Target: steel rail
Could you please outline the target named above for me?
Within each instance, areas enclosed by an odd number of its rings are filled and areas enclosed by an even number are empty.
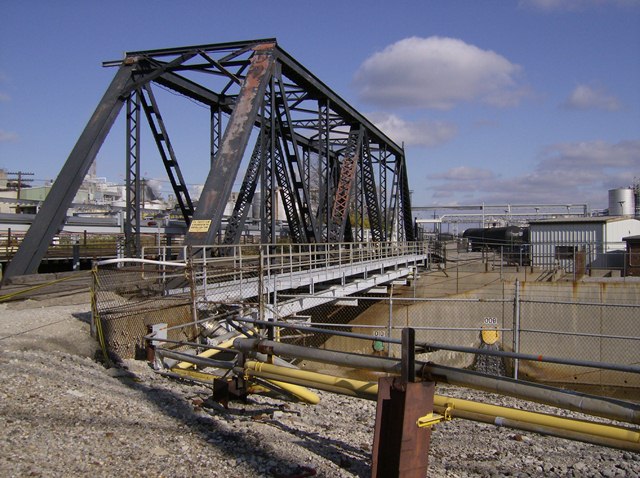
[[[568,391],[544,385],[518,381],[510,378],[492,376],[473,371],[458,369],[416,360],[416,376],[455,385],[462,386],[545,404],[615,420],[636,424],[640,424],[640,405],[615,399],[594,396],[578,392]],[[401,370],[401,360],[387,357],[376,357],[330,350],[305,347],[258,339],[236,339],[233,345],[235,349],[245,354],[258,352],[283,357],[302,359],[357,369],[365,369],[393,374],[399,374]]]
[[[640,366],[578,360],[540,355],[518,353],[496,350],[482,349],[471,347],[423,342],[416,342],[416,347],[427,352],[443,350],[480,355],[492,356],[534,361],[544,363],[551,363],[624,372],[631,373],[640,373]],[[387,337],[375,337],[365,334],[359,334],[298,325],[277,321],[267,321],[245,318],[234,318],[235,321],[244,322],[271,327],[278,327],[311,332],[328,334],[364,340],[375,340],[392,344],[401,344],[401,340]]]
[[[446,416],[455,417],[490,423],[495,425],[528,430],[555,436],[633,451],[640,451],[640,431],[613,425],[557,416],[549,414],[517,409],[434,394],[434,409]],[[378,384],[302,370],[283,369],[271,364],[252,361],[247,361],[243,367],[237,367],[236,372],[251,377],[285,381],[299,385],[371,400],[376,400],[378,392]]]

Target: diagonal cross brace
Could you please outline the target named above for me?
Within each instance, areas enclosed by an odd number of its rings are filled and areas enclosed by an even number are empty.
[[[352,127],[349,137],[344,159],[340,169],[340,175],[334,199],[331,217],[329,240],[331,242],[339,242],[344,241],[346,225],[348,221],[348,211],[359,161],[360,161],[360,151],[362,146],[363,132],[361,128],[356,128]]]

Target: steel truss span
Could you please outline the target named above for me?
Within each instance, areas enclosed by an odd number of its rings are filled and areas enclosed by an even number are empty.
[[[35,272],[52,239],[62,225],[71,202],[116,119],[126,103],[127,127],[126,172],[129,206],[125,228],[127,249],[134,255],[138,253],[140,220],[140,122],[147,121],[185,223],[191,225],[184,241],[190,245],[237,244],[245,227],[251,203],[257,195],[260,199],[260,221],[261,243],[274,243],[278,205],[283,209],[292,243],[313,243],[363,241],[415,240],[404,151],[369,121],[279,46],[274,38],[259,40],[143,51],[127,52],[122,60],[103,63],[118,68],[115,76],[73,149],[28,233],[5,274],[11,276]],[[205,185],[197,205],[191,199],[181,172],[178,155],[169,139],[174,137],[154,93],[159,88],[170,90],[210,109],[210,150],[204,154],[203,175],[207,170]],[[234,184],[242,184],[231,217],[221,221]]]

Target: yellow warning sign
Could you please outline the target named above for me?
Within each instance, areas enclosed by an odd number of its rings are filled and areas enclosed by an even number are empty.
[[[481,334],[482,341],[486,344],[491,345],[495,344],[499,339],[499,331],[495,329],[487,328],[483,328]]]
[[[197,233],[208,232],[210,228],[211,222],[211,220],[193,220],[191,223],[188,231],[191,233],[193,232]]]

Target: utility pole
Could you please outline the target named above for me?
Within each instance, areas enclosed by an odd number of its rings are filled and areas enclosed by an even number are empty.
[[[23,176],[33,176],[35,173],[29,172],[17,171],[19,172],[6,172],[7,175],[17,176],[17,180],[15,181],[17,190],[17,199],[20,199],[21,191],[25,184],[23,183],[28,183],[33,181],[33,179],[27,179]],[[28,184],[27,187],[31,187]]]

